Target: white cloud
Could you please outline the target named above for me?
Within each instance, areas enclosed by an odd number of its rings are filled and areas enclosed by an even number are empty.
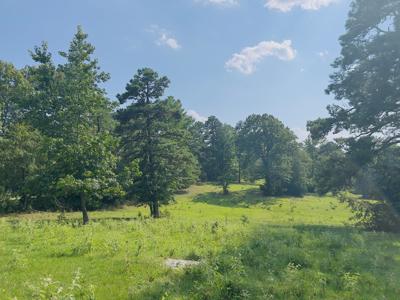
[[[187,110],[187,115],[191,117],[195,120],[203,123],[207,120],[207,117],[205,117],[201,115],[197,112],[193,110]]]
[[[180,49],[181,47],[181,46],[175,38],[168,36],[168,34],[164,33],[163,32],[157,41],[157,44],[161,46],[164,45],[169,47],[175,50]]]
[[[208,4],[217,6],[221,6],[230,7],[235,6],[239,4],[239,0],[195,0],[195,2],[199,2],[204,4]]]
[[[235,53],[230,60],[227,61],[225,65],[228,70],[232,70],[235,69],[239,71],[244,74],[249,75],[255,72],[257,64],[264,58],[268,56],[274,56],[281,60],[288,61],[293,60],[296,56],[296,50],[292,46],[291,40],[286,40],[280,43],[273,41],[264,41],[253,47],[247,47],[243,49],[240,53]]]
[[[178,50],[183,47],[179,44],[179,43],[176,38],[175,38],[166,30],[156,25],[152,25],[150,29],[148,31],[152,33],[157,35],[157,37],[156,44],[160,46],[165,46],[175,50]]]
[[[267,0],[265,5],[267,8],[279,10],[283,12],[287,12],[291,10],[295,7],[299,7],[305,10],[317,10],[323,7],[329,6],[330,5],[338,1],[336,0]]]
[[[326,50],[318,52],[317,51],[317,55],[322,58],[326,58],[329,54],[330,53]]]

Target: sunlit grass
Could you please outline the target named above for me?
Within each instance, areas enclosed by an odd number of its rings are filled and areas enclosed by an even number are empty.
[[[66,213],[68,223],[57,223],[57,213],[38,213],[0,218],[0,299],[31,299],[35,289],[39,290],[42,277],[49,277],[67,287],[76,272],[79,268],[87,284],[94,284],[96,299],[223,299],[297,299],[391,299],[400,293],[398,282],[400,275],[400,236],[381,233],[362,232],[352,227],[349,218],[352,214],[347,207],[332,197],[307,196],[303,198],[267,198],[262,196],[255,185],[233,185],[229,196],[221,196],[219,187],[208,185],[192,186],[186,194],[178,195],[175,203],[162,208],[164,218],[157,220],[147,218],[148,212],[145,207],[129,207],[107,211],[90,212],[90,217],[95,220],[88,226],[80,226],[80,213]],[[200,260],[204,262],[201,267],[186,271],[173,271],[164,267],[164,260],[169,257]]]

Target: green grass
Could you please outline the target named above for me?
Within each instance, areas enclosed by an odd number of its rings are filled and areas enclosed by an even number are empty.
[[[63,293],[74,293],[78,299],[89,299],[90,284],[94,286],[95,299],[397,299],[400,292],[400,235],[366,232],[353,228],[349,219],[351,212],[334,198],[310,196],[302,198],[266,198],[260,195],[255,185],[233,185],[229,196],[220,195],[220,189],[211,185],[192,186],[187,193],[176,196],[176,203],[163,207],[163,218],[158,220],[149,219],[147,209],[132,207],[109,211],[91,212],[90,217],[96,220],[87,226],[81,226],[77,220],[82,216],[78,213],[67,214],[68,223],[57,223],[57,213],[42,213],[7,216],[0,219],[0,299],[31,299],[42,292],[44,299],[60,287],[64,287]],[[203,261],[199,267],[183,270],[170,270],[163,266],[165,258],[193,259]],[[78,281],[73,274],[79,270],[83,277]],[[75,285],[70,284],[75,277]]]

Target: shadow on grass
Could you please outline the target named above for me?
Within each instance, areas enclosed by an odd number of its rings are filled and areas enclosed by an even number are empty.
[[[133,289],[129,299],[295,299],[396,299],[400,292],[400,287],[396,278],[400,277],[400,261],[396,258],[399,248],[398,243],[400,236],[361,231],[354,228],[303,225],[294,227],[274,226],[261,226],[243,237],[240,242],[227,242],[222,251],[212,256],[203,257],[201,266],[176,271],[167,270],[163,278],[145,285],[137,290]]]
[[[193,202],[200,202],[208,204],[229,207],[248,207],[251,205],[263,204],[266,205],[272,205],[276,203],[276,199],[275,198],[263,196],[261,191],[256,189],[246,189],[248,190],[235,191],[225,195],[223,193],[215,192],[211,192],[203,193],[198,195],[193,198]]]

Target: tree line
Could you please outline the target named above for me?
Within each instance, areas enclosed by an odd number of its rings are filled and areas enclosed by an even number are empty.
[[[79,26],[68,50],[57,53],[65,62],[56,66],[45,42],[30,52],[34,64],[18,69],[8,62],[0,61],[0,212],[43,210],[82,210],[84,224],[89,221],[88,210],[131,203],[148,205],[152,217],[160,217],[160,205],[173,201],[173,195],[198,181],[219,183],[224,193],[229,193],[229,185],[235,182],[259,182],[262,193],[267,196],[301,196],[309,192],[322,194],[347,190],[372,198],[386,200],[385,206],[400,212],[400,100],[400,0],[353,0],[345,33],[340,39],[342,52],[333,64],[334,71],[326,93],[334,95],[338,103],[328,106],[329,117],[308,122],[309,138],[300,144],[294,133],[279,120],[269,114],[253,114],[233,126],[223,123],[213,115],[204,122],[197,122],[186,114],[180,100],[164,95],[170,84],[169,79],[148,68],[138,70],[114,102],[109,99],[102,85],[111,76],[100,69],[98,61],[93,58],[95,48],[87,41],[87,35]],[[327,139],[328,133],[347,133],[341,138]],[[368,213],[382,217],[381,212],[368,207]],[[366,211],[366,207],[352,206],[359,211]]]
[[[305,150],[291,130],[271,115],[252,115],[235,127],[222,123],[214,116],[209,117],[205,123],[197,122],[186,114],[180,101],[171,96],[163,96],[170,83],[169,79],[148,68],[140,69],[127,84],[124,91],[116,97],[118,101],[110,101],[101,85],[111,77],[101,70],[97,60],[93,58],[94,48],[87,40],[87,36],[79,26],[67,51],[57,53],[66,61],[56,66],[45,42],[30,52],[34,64],[17,70],[11,63],[0,61],[0,203],[2,212],[42,210],[82,210],[84,224],[89,221],[88,210],[128,203],[147,204],[153,217],[160,217],[160,205],[171,201],[175,193],[199,181],[215,182],[220,184],[224,193],[228,193],[230,183],[263,178],[264,182],[261,187],[265,195],[302,195],[308,191],[307,180],[309,159]]]

